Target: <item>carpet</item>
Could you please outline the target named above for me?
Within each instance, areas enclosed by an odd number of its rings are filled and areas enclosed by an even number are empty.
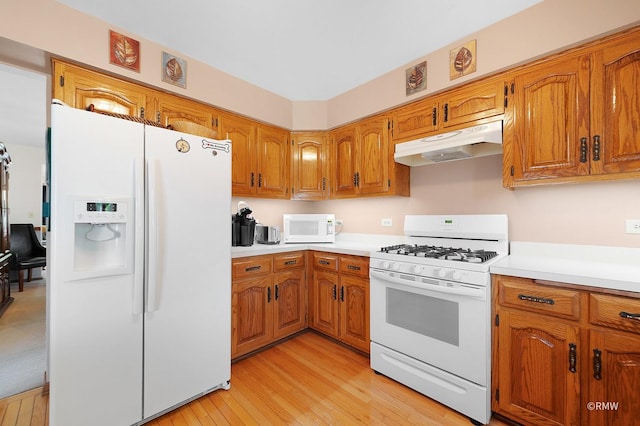
[[[16,283],[12,283],[12,296],[14,300],[0,318],[0,399],[38,387],[43,386],[46,367],[46,283],[45,279],[37,279],[25,283],[23,292],[18,292]]]

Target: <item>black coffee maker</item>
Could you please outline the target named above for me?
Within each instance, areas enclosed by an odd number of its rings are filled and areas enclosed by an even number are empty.
[[[253,212],[242,200],[238,205],[238,212],[232,216],[232,246],[252,246],[254,241],[256,220],[247,216]]]

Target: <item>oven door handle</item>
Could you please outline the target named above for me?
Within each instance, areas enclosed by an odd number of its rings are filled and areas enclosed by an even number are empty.
[[[414,287],[423,290],[455,295],[474,297],[485,299],[485,293],[483,288],[457,287],[449,287],[433,285],[426,287],[423,285],[418,285],[415,281],[407,280],[391,276],[386,273],[374,270],[370,270],[370,277],[400,285]]]

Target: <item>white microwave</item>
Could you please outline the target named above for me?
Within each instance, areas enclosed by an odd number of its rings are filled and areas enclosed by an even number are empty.
[[[284,214],[283,239],[283,243],[335,243],[335,214]]]

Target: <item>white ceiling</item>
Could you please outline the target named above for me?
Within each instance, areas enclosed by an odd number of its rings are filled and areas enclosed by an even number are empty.
[[[190,0],[153,2],[124,0],[57,0],[131,33],[153,41],[174,51],[177,55],[181,53],[291,100],[327,100],[430,53],[533,5],[541,0],[244,0]]]
[[[87,14],[95,16],[129,35],[153,41],[177,55],[183,54],[291,100],[327,100],[452,43],[543,0],[213,0],[158,1],[154,2],[123,0],[56,0]],[[14,144],[41,146],[45,144],[48,89],[46,76],[41,72],[32,72],[22,67],[14,67],[0,63],[0,141],[10,146]],[[0,42],[0,60],[4,46]]]

